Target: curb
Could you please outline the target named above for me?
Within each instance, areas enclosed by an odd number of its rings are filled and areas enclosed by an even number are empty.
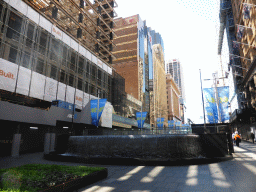
[[[99,181],[103,179],[107,178],[108,174],[108,172],[107,168],[102,169],[104,170],[97,171],[85,176],[84,177],[69,181],[63,183],[56,186],[51,187],[43,190],[38,191],[41,192],[57,192],[55,191],[61,192],[65,192],[77,190],[83,187],[85,187],[91,184]]]
[[[254,143],[252,141],[243,139],[241,140],[248,143],[255,144],[256,142]]]

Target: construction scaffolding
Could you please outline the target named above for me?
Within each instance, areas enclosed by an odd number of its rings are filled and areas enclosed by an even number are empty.
[[[113,37],[115,34],[113,28],[115,24],[114,19],[117,15],[114,9],[117,5],[116,0],[94,0],[93,4],[91,0],[22,0],[24,1],[49,20],[55,25],[70,35],[78,42],[83,45],[98,56],[98,57],[111,64],[113,60],[111,59],[116,57],[111,53],[114,45],[113,41]]]

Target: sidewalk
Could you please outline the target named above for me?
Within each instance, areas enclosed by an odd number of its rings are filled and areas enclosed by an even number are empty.
[[[230,192],[251,191],[255,191],[256,187],[256,146],[251,143],[242,141],[239,147],[234,146],[235,151],[233,160],[223,162],[200,165],[170,166],[138,166],[116,165],[97,165],[87,164],[87,166],[97,166],[106,167],[108,170],[108,178],[100,181],[89,186],[80,189],[79,192],[120,192],[124,191],[135,192],[166,192],[171,191],[176,192],[205,191],[225,191]],[[7,168],[31,163],[54,164],[76,166],[86,164],[78,163],[60,162],[50,161],[43,159],[43,152],[38,153],[25,154],[17,158],[5,157],[7,158],[0,158],[0,168]]]

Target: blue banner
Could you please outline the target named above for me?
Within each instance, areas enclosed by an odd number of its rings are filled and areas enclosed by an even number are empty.
[[[175,122],[176,131],[177,130],[179,130],[182,125],[181,121],[177,121],[179,122]]]
[[[157,127],[162,129],[164,124],[164,119],[166,118],[157,118]]]
[[[169,120],[168,123],[168,127],[170,128],[174,128],[175,123],[174,120]]]
[[[168,122],[168,126],[169,128],[173,128],[175,123],[174,120],[169,120]]]
[[[107,99],[98,99],[100,100],[96,99],[98,100],[92,100],[90,101],[91,111],[92,124],[96,126],[98,126],[99,122],[101,116],[106,103]],[[99,104],[98,102],[99,100]]]
[[[217,88],[218,92],[219,105],[219,109],[221,117],[221,122],[223,122],[230,119],[228,108],[229,88],[228,86],[223,86],[225,87],[219,87]]]
[[[204,88],[203,91],[204,95],[204,99],[206,115],[210,124],[217,123],[218,123],[218,113],[216,101],[215,97],[215,93],[213,88]]]
[[[143,128],[144,123],[147,115],[147,112],[136,112],[137,124],[138,122],[138,128]],[[142,119],[141,117],[142,115]]]

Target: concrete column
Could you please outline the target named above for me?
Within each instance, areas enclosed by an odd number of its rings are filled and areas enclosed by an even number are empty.
[[[12,147],[11,156],[14,157],[19,157],[20,144],[21,138],[21,134],[14,134],[13,138]]]
[[[50,149],[49,147],[50,152],[54,151],[55,143],[55,138],[56,134],[55,133],[51,133],[50,144]]]
[[[51,133],[47,133],[45,134],[44,147],[44,154],[49,154],[50,150],[51,138]]]

